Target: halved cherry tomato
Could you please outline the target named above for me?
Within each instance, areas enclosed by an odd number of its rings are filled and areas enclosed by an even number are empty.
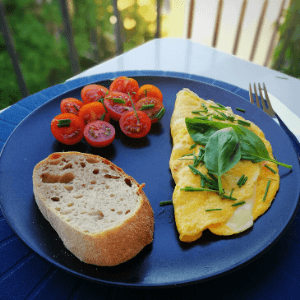
[[[71,113],[63,113],[58,115],[52,120],[51,125],[51,131],[55,138],[60,142],[67,145],[72,145],[77,143],[83,138],[84,132],[84,123],[82,119],[75,115]]]
[[[128,111],[132,111],[133,109],[129,95],[119,92],[109,92],[109,94],[105,97],[104,104],[108,111],[108,112],[112,119],[119,121],[123,113]]]
[[[135,111],[129,111],[131,112],[124,113],[120,119],[119,123],[121,128],[122,132],[126,135],[133,138],[140,138],[146,136],[149,132],[151,128],[151,121],[147,114],[141,111],[137,111],[135,114]],[[136,114],[137,112],[138,118],[137,120]]]
[[[138,100],[137,95],[138,89],[139,91],[139,86],[137,81],[135,79],[126,77],[125,76],[121,76],[117,78],[111,83],[109,90],[110,92],[115,91],[127,94],[129,93],[132,98],[133,102],[135,102]]]
[[[102,103],[98,102],[94,102],[86,104],[80,109],[78,116],[84,120],[85,125],[93,121],[98,120],[103,120],[107,122],[109,122],[110,118],[110,116],[108,112],[106,112],[105,108]]]
[[[80,109],[84,104],[83,102],[75,98],[66,98],[61,101],[60,108],[62,113],[72,113],[76,115],[78,115]]]
[[[108,91],[108,89],[102,85],[92,84],[84,87],[81,91],[81,97],[84,103],[89,103],[98,101],[102,98],[103,100],[105,96]]]
[[[138,101],[135,105],[136,109],[144,112],[147,114],[151,121],[151,123],[155,123],[159,121],[163,116],[165,111],[165,109],[161,101],[155,98],[149,97],[145,97]]]
[[[115,129],[110,123],[103,121],[98,120],[96,121],[91,122],[85,126],[84,132],[84,136],[86,140],[91,146],[98,147],[103,147],[107,146],[112,143],[115,137]]]
[[[146,85],[141,86],[138,91],[137,96],[139,100],[146,97],[151,97],[159,99],[162,103],[163,101],[163,97],[162,93],[159,88],[158,88],[155,86],[150,84],[146,84]]]

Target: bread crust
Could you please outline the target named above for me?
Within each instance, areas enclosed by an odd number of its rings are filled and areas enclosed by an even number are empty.
[[[86,263],[101,266],[114,266],[129,260],[135,256],[147,245],[153,241],[154,223],[154,216],[152,208],[145,194],[142,189],[143,185],[139,185],[134,178],[128,175],[120,168],[106,159],[96,155],[74,152],[53,153],[35,166],[33,173],[33,190],[36,202],[42,214],[55,230],[63,242],[66,248],[82,261]],[[37,170],[46,164],[52,159],[53,161],[53,155],[69,156],[76,155],[81,155],[90,158],[95,158],[99,159],[104,163],[115,168],[120,175],[125,176],[138,186],[139,206],[135,212],[116,226],[103,231],[99,233],[89,233],[83,232],[74,227],[60,217],[54,209],[47,204],[46,199],[41,192],[38,191],[38,182],[36,176]]]

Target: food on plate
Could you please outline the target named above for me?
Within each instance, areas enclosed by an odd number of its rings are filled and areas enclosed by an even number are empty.
[[[161,91],[160,90],[160,89],[153,85],[149,84],[144,84],[146,85],[141,86],[138,91],[137,95],[137,99],[139,100],[146,97],[152,97],[158,99],[162,102],[163,102],[163,96]]]
[[[101,266],[114,266],[122,263],[134,257],[147,245],[153,241],[154,221],[153,213],[150,203],[142,189],[145,184],[139,185],[135,179],[128,175],[121,169],[106,159],[95,155],[72,152],[62,152],[52,154],[36,165],[33,171],[33,189],[36,202],[42,214],[55,230],[63,242],[66,248],[82,261],[86,263]]]
[[[62,113],[53,118],[51,122],[51,131],[54,137],[59,141],[67,145],[72,145],[77,143],[83,138],[84,132],[84,123],[82,119],[76,115],[71,113]]]
[[[115,137],[115,129],[110,123],[103,121],[97,120],[87,124],[84,129],[84,136],[86,140],[91,146],[98,147],[104,147],[110,145],[113,141]]]
[[[107,122],[109,122],[110,118],[110,115],[107,113],[103,104],[99,102],[93,102],[85,105],[80,109],[78,116],[84,120],[85,125],[93,121],[98,120],[103,120]]]
[[[116,121],[119,121],[121,117],[124,112],[132,111],[133,109],[129,95],[119,92],[109,92],[106,96],[104,101],[104,105],[112,119]]]
[[[165,112],[165,110],[164,106],[160,100],[156,98],[152,97],[145,97],[141,99],[135,104],[136,109],[144,112],[147,114],[151,121],[151,123],[157,123],[163,116]]]
[[[132,99],[135,103],[138,99],[137,98],[137,93],[139,89],[139,85],[137,81],[135,79],[126,77],[125,76],[121,76],[115,79],[114,79],[109,88],[109,91],[112,92],[114,91],[123,93],[127,94],[129,93],[132,98]]]
[[[60,105],[61,113],[72,113],[76,115],[78,115],[79,111],[84,104],[83,102],[75,98],[66,98],[62,100]]]
[[[104,99],[105,95],[108,93],[108,89],[105,87],[101,85],[96,84],[92,84],[84,87],[81,91],[81,96],[82,100],[85,104],[98,101],[102,99]]]
[[[149,132],[151,128],[151,121],[147,114],[141,111],[137,111],[135,110],[123,114],[119,121],[120,127],[123,133],[128,136],[132,138],[140,138],[146,136]]]
[[[292,167],[274,160],[271,145],[260,128],[253,123],[233,113],[230,107],[225,107],[221,104],[209,100],[205,101],[188,89],[183,89],[177,95],[174,109],[171,120],[171,133],[173,140],[173,147],[170,159],[170,168],[176,185],[173,195],[173,200],[175,219],[181,241],[188,242],[196,241],[206,228],[216,235],[231,235],[244,231],[253,225],[253,221],[266,212],[271,204],[279,188],[278,164],[288,168]]]

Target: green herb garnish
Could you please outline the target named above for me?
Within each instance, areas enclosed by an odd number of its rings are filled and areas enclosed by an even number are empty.
[[[243,112],[246,112],[244,109],[237,107],[236,106],[236,110]]]
[[[112,97],[107,97],[107,99],[113,100],[114,104],[115,103],[125,104],[125,100],[120,98]]]
[[[217,209],[208,209],[204,210],[207,212],[214,211],[220,211],[223,209],[219,208],[215,208]]]
[[[223,195],[222,194],[222,198],[224,198],[230,200],[236,200],[238,199],[234,198],[230,195],[231,196]]]
[[[58,122],[57,126],[60,127],[66,127],[70,126],[71,122],[71,120],[69,119],[60,119],[62,120],[58,120]]]
[[[238,202],[231,205],[233,206],[237,206],[242,205],[246,203],[245,201],[240,201],[242,202]]]
[[[73,103],[73,107],[78,111],[79,111],[78,107],[74,104]]]
[[[189,192],[200,191],[217,192],[218,191],[210,189],[203,188],[199,188],[191,187],[188,186],[184,188],[180,188],[181,191],[185,191]]]
[[[225,108],[218,106],[210,105],[209,107],[212,108],[220,110],[228,110],[224,107]]]
[[[164,116],[165,112],[165,108],[163,108],[165,107],[161,108],[159,112],[154,116],[154,118],[159,120]]]
[[[216,102],[216,103],[219,107],[224,108],[227,110],[225,106],[221,104]]]
[[[207,114],[208,110],[207,106],[203,103],[202,102],[202,106],[205,112],[206,112]]]
[[[213,115],[213,118],[219,120],[225,121],[227,119],[218,115]]]
[[[100,119],[102,121],[103,121],[106,115],[104,112]]]
[[[268,181],[264,195],[262,202],[263,201],[267,200],[266,199],[266,198],[269,188],[271,180],[268,180]]]
[[[249,127],[251,126],[251,123],[241,120],[238,120],[238,124],[241,125],[243,125]]]
[[[267,168],[275,174],[276,174],[278,173],[269,166],[267,165],[264,166]]]
[[[141,111],[151,109],[149,108],[154,108],[155,105],[153,104],[148,104],[146,105],[142,105],[140,109]]]
[[[133,101],[129,92],[128,91],[128,95],[129,97],[133,108],[137,119],[138,121],[139,124],[140,122],[140,120],[139,120],[137,112]]]
[[[172,204],[173,204],[172,200],[168,200],[166,201],[162,201],[158,204],[161,206]]]
[[[189,150],[191,150],[197,146],[197,144],[194,144],[190,146]]]

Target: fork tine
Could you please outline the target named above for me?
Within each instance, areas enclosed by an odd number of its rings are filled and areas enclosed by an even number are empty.
[[[263,97],[262,90],[260,83],[258,83],[258,87],[260,95],[262,105],[263,109],[263,111],[265,111],[266,113],[267,109],[265,103],[265,101]]]
[[[275,113],[272,107],[268,94],[265,84],[263,83],[264,90],[265,94],[265,98],[267,102],[268,106],[268,110],[269,110],[268,112],[270,116],[275,116]]]
[[[256,102],[256,104],[258,108],[261,108],[259,101],[257,90],[256,85],[254,82],[254,87]]]
[[[251,84],[249,84],[249,91],[250,101],[253,105],[254,104],[253,95]]]

